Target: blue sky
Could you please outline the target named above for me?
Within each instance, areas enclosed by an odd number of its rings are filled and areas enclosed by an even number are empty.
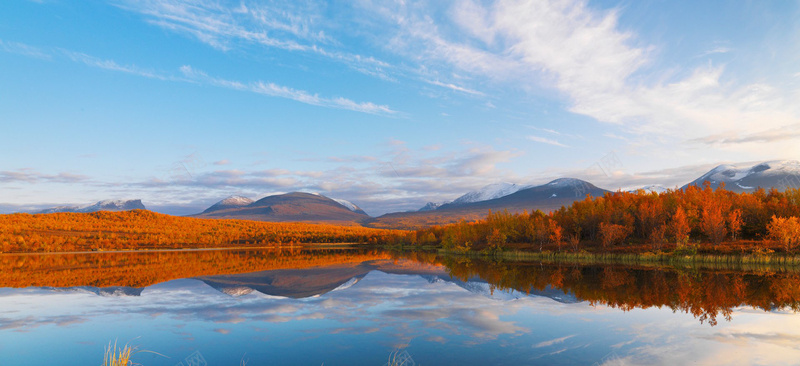
[[[0,210],[8,212],[58,204],[86,204],[102,199],[141,198],[150,209],[173,214],[193,213],[235,193],[255,199],[274,193],[304,190],[353,201],[372,215],[421,207],[426,201],[443,201],[500,180],[534,185],[564,176],[583,178],[609,190],[659,184],[672,187],[685,184],[719,163],[798,158],[800,149],[800,5],[795,2],[588,1],[404,2],[360,0],[346,4],[305,1],[113,1],[13,0],[0,3]]]

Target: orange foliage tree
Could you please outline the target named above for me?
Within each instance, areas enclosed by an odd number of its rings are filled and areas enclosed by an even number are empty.
[[[770,237],[781,242],[787,252],[791,252],[800,242],[800,219],[797,217],[784,218],[773,216],[768,228],[768,230]]]

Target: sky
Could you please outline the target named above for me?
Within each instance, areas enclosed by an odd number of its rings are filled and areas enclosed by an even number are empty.
[[[193,214],[232,194],[256,199],[284,192],[304,191],[352,201],[372,215],[419,208],[429,201],[442,202],[492,183],[542,184],[559,177],[582,178],[610,191],[658,184],[673,188],[689,182],[719,164],[799,158],[800,147],[800,3],[789,1],[457,1],[383,1],[319,2],[315,1],[115,0],[109,1],[7,0],[0,7],[0,212],[14,212],[66,204],[88,204],[105,199],[142,199],[147,208],[170,214]]]

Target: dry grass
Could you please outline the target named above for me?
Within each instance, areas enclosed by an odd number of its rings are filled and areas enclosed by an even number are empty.
[[[131,356],[135,353],[136,347],[132,347],[127,344],[121,347],[121,348],[117,346],[117,341],[114,341],[113,346],[109,341],[109,344],[105,351],[103,366],[128,366],[133,364],[131,360]]]

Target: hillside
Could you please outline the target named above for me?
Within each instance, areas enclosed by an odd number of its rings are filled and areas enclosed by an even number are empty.
[[[285,194],[269,196],[248,204],[242,204],[247,202],[239,199],[236,205],[222,204],[224,200],[203,212],[193,216],[200,218],[235,219],[276,222],[304,222],[350,224],[356,224],[366,220],[370,217],[356,206],[346,201],[339,202],[335,200],[321,195],[301,192],[294,192]]]
[[[561,178],[542,185],[519,190],[514,193],[493,199],[461,204],[445,204],[433,210],[412,212],[391,213],[366,221],[366,226],[381,228],[399,228],[406,229],[454,223],[461,220],[472,221],[483,219],[490,210],[496,212],[507,210],[511,213],[529,212],[537,210],[548,212],[571,204],[577,200],[582,200],[588,195],[595,197],[601,196],[609,191],[597,187],[590,183],[582,180],[570,178]]]

